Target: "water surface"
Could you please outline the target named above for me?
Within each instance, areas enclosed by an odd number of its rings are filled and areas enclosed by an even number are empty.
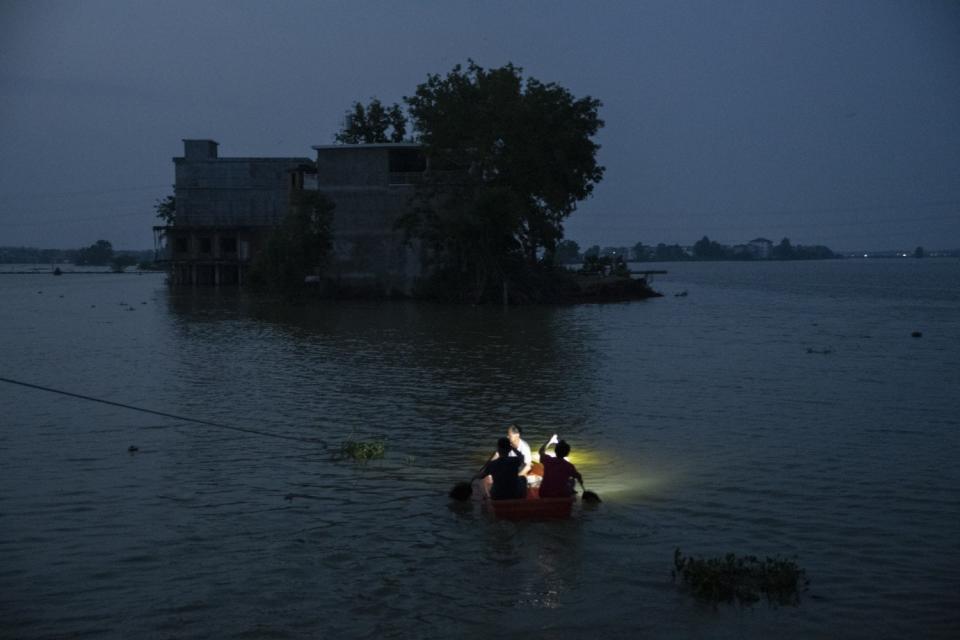
[[[197,425],[0,383],[0,635],[15,637],[435,637],[460,636],[609,637],[954,637],[960,630],[960,486],[957,388],[960,380],[960,261],[934,260],[671,264],[655,284],[666,297],[637,303],[508,309],[395,302],[288,305],[227,291],[170,292],[160,275],[92,274],[0,276],[0,376],[191,417],[319,442],[287,440]],[[509,420],[521,423],[534,450],[556,430],[574,446],[573,460],[605,503],[561,523],[492,522],[478,505],[451,509],[444,493],[479,467]],[[713,608],[696,602],[670,581],[672,554],[677,547],[690,554],[795,554],[813,582],[798,607]],[[342,440],[385,437],[387,458],[363,466],[331,459]]]

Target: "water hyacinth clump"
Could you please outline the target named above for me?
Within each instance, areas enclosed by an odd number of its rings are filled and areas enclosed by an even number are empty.
[[[347,440],[342,443],[340,453],[340,458],[348,458],[357,461],[366,461],[374,459],[382,459],[385,454],[385,444],[384,440],[360,441]]]
[[[767,558],[762,561],[754,556],[737,557],[733,552],[721,557],[706,559],[683,556],[678,547],[674,554],[674,579],[679,573],[683,583],[694,596],[715,604],[721,602],[749,605],[757,601],[764,595],[771,605],[799,605],[800,593],[807,590],[809,583],[805,572],[795,561],[779,557]]]

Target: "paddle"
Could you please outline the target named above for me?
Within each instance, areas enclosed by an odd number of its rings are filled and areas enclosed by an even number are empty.
[[[583,490],[581,497],[582,501],[586,503],[593,504],[597,504],[602,502],[598,494],[592,491],[586,490],[584,485],[582,481],[580,483]]]

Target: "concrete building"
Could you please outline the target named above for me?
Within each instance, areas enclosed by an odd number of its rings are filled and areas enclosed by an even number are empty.
[[[218,143],[213,140],[184,140],[184,156],[174,158],[176,215],[172,226],[154,228],[155,236],[162,258],[169,263],[172,285],[241,285],[252,259],[260,249],[269,231],[288,211],[290,189],[302,188],[304,177],[314,171],[312,159],[305,157],[277,158],[222,158],[218,156]]]
[[[414,188],[426,171],[426,162],[418,146],[411,143],[315,146],[316,161],[303,157],[275,158],[219,158],[218,143],[211,140],[184,140],[184,157],[174,158],[176,213],[173,225],[155,228],[158,250],[170,267],[172,285],[242,285],[251,262],[263,246],[270,231],[288,212],[291,191],[301,189],[320,191],[334,202],[332,259],[325,276],[325,284],[346,292],[382,295],[408,295],[421,271],[418,250],[406,244],[395,226],[396,219],[410,206]]]
[[[416,185],[422,181],[427,169],[427,162],[418,145],[411,143],[384,143],[356,145],[320,145],[312,147],[316,152],[316,188],[334,202],[333,227],[333,258],[327,273],[333,285],[344,291],[370,293],[380,295],[408,295],[422,270],[418,247],[405,244],[402,233],[395,229],[396,219],[411,207]]]

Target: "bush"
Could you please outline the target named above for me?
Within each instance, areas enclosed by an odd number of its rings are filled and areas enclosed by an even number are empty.
[[[373,459],[382,459],[385,454],[385,444],[383,440],[365,441],[353,441],[349,440],[342,443],[339,458],[348,458],[357,461],[367,461]]]
[[[795,561],[777,557],[768,557],[762,562],[754,556],[737,557],[733,552],[721,557],[708,559],[684,557],[678,547],[674,554],[674,580],[679,572],[684,584],[694,596],[715,604],[719,602],[746,604],[752,604],[765,595],[769,604],[788,605],[799,605],[800,593],[808,588],[809,583],[804,570],[797,565]]]

